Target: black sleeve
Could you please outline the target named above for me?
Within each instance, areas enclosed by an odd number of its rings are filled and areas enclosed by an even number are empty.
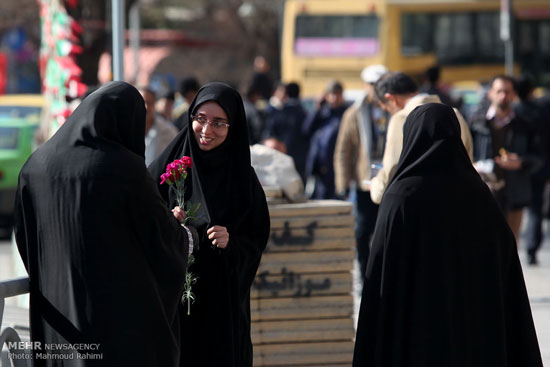
[[[230,241],[228,247],[228,259],[231,263],[231,267],[237,272],[238,283],[241,289],[247,293],[253,282],[257,270],[259,266],[262,254],[267,244],[270,231],[270,221],[268,207],[263,190],[254,172],[252,178],[257,182],[254,186],[253,201],[256,208],[249,213],[246,223],[246,232],[230,236]]]

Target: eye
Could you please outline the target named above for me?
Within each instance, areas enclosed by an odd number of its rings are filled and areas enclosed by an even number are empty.
[[[225,127],[226,124],[224,122],[218,121],[214,121],[213,123],[214,127],[219,128],[221,128]]]

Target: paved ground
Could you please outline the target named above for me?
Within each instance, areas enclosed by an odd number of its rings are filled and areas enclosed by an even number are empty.
[[[523,252],[521,252],[521,258],[524,270],[525,279],[531,303],[532,310],[545,366],[550,366],[550,228],[548,229],[544,245],[539,255],[539,266],[528,266],[525,261],[525,257]],[[21,265],[18,261],[14,261],[13,250],[10,241],[0,241],[0,280],[7,279],[13,277],[22,271]],[[28,313],[23,309],[18,306],[26,301],[18,296],[18,299],[8,299],[6,303],[7,305],[4,314],[3,326],[14,323],[25,326],[28,326]],[[26,333],[24,327],[21,331],[24,337]],[[522,245],[522,241],[520,241],[520,249]]]
[[[540,253],[539,259],[540,265],[535,267],[525,265],[525,258],[521,258],[524,265],[524,275],[527,287],[540,346],[545,366],[550,366],[550,240],[547,240],[543,249]]]

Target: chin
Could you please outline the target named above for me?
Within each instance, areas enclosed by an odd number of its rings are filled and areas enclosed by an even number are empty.
[[[218,147],[219,145],[220,144],[214,145],[211,144],[207,145],[203,145],[199,143],[199,148],[204,151],[209,151],[214,149]]]

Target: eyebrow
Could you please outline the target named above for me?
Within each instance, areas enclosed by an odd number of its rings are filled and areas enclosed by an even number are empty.
[[[228,119],[221,117],[214,116],[212,119],[212,121],[220,121],[228,123]],[[207,115],[206,114],[201,112],[197,112],[196,116],[200,116],[208,119]]]

